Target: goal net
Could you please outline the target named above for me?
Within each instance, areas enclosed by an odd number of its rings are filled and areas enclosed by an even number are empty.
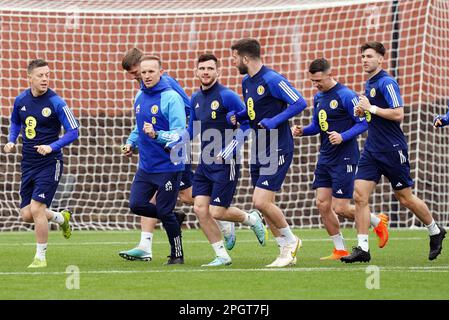
[[[307,100],[309,107],[291,122],[306,125],[310,123],[314,90],[308,78],[308,66],[314,58],[325,57],[331,62],[336,79],[358,92],[362,92],[366,78],[361,69],[359,48],[364,41],[383,41],[388,51],[384,67],[398,79],[405,105],[405,118],[402,126],[409,142],[409,151],[416,194],[427,203],[436,220],[447,226],[449,215],[449,132],[447,128],[434,129],[430,123],[435,113],[446,113],[449,96],[449,0],[379,1],[308,1],[278,0],[223,1],[201,0],[146,1],[142,0],[102,1],[20,1],[0,0],[1,68],[1,146],[7,142],[10,115],[15,97],[28,86],[25,69],[31,59],[42,58],[51,63],[51,86],[72,108],[81,125],[79,140],[64,150],[65,166],[63,178],[52,206],[55,210],[66,208],[72,209],[75,229],[129,229],[139,227],[140,218],[130,213],[128,203],[130,186],[137,167],[137,156],[131,159],[122,156],[119,150],[134,125],[132,101],[138,85],[121,70],[121,60],[125,51],[133,47],[161,56],[167,73],[176,78],[190,95],[200,86],[194,75],[195,60],[200,53],[210,52],[219,57],[222,67],[220,82],[241,94],[241,77],[232,63],[230,47],[237,40],[244,37],[255,37],[261,42],[264,63],[286,76]],[[319,146],[318,137],[305,137],[295,140],[295,156],[284,184],[276,199],[291,224],[296,227],[322,227],[315,203],[315,194],[311,187]],[[6,156],[2,151],[0,163],[0,230],[29,230],[32,226],[21,221],[19,216],[20,152]],[[371,208],[374,212],[384,212],[390,215],[393,227],[422,226],[407,209],[401,208],[395,199],[388,181],[382,180],[372,197]],[[251,188],[247,162],[242,169],[242,177],[233,202],[243,209],[251,209]],[[199,227],[191,207],[178,203],[177,209],[188,213],[187,227]],[[360,139],[361,147],[365,136]]]

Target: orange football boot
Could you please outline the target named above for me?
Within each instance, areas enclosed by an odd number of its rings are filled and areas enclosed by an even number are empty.
[[[389,238],[388,229],[388,224],[389,220],[388,216],[382,213],[381,213],[377,215],[381,220],[377,227],[376,227],[372,230],[377,234],[378,238],[378,246],[379,248],[383,248],[386,244],[387,243]]]
[[[328,256],[320,258],[320,260],[340,260],[340,258],[346,256],[350,254],[347,250],[336,250],[334,247],[332,254]]]

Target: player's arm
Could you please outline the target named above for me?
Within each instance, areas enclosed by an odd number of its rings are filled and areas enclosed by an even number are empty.
[[[64,128],[65,132],[63,136],[56,141],[52,143],[48,146],[34,146],[40,154],[44,155],[52,152],[56,152],[78,139],[79,135],[79,125],[77,121],[69,107],[62,101],[62,102],[56,105],[55,109],[59,120]],[[52,148],[49,150],[47,147]]]
[[[233,110],[228,112],[226,117],[227,123],[234,126],[238,124],[236,123],[241,123],[245,121],[249,121],[250,119],[245,105],[243,103],[243,110],[237,111]],[[242,89],[243,91],[245,90],[244,79],[242,82]]]
[[[199,131],[197,127],[196,129],[197,124],[198,124],[195,111],[194,108],[191,108],[190,110],[189,121],[187,131],[188,129],[189,139],[192,140],[199,134],[200,130]],[[196,94],[195,92],[192,96],[191,102],[190,105],[194,105],[196,101]]]
[[[122,146],[122,151],[123,155],[130,157],[132,156],[133,152],[134,149],[135,151],[138,147],[139,135],[137,124],[133,130],[128,137],[126,141],[125,145]]]
[[[331,139],[335,137],[330,136],[331,144],[338,144],[350,140],[364,132],[368,129],[368,124],[365,117],[360,117],[356,116],[355,109],[359,102],[358,98],[355,93],[345,93],[343,97],[342,96],[343,105],[347,112],[352,117],[354,121],[354,125],[350,128],[342,133],[337,133],[333,135],[336,135],[335,139]],[[336,136],[339,135],[340,137]]]
[[[9,131],[8,142],[4,147],[4,152],[6,153],[10,153],[14,151],[16,141],[20,133],[21,127],[20,118],[17,109],[16,102],[15,102],[11,116],[10,123],[10,127]]]
[[[269,88],[273,96],[278,99],[287,103],[288,107],[282,112],[272,118],[266,118],[261,120],[259,124],[262,127],[266,129],[272,129],[277,128],[280,124],[285,122],[302,112],[307,106],[306,102],[299,92],[283,77],[280,75],[276,74],[271,77],[267,82]]]
[[[314,107],[312,119],[311,123],[308,126],[304,127],[298,125],[294,125],[291,129],[293,136],[299,137],[302,136],[310,136],[318,134],[320,132],[320,128],[318,122],[318,117],[316,111],[316,100],[314,97]]]
[[[434,127],[441,127],[445,126],[449,124],[449,111],[445,114],[447,115],[438,115],[434,118],[433,123]],[[448,108],[449,106],[449,101],[448,103]]]
[[[249,120],[244,120],[240,122],[240,128],[237,128],[234,132],[234,136],[231,142],[221,150],[217,157],[220,157],[225,160],[229,158],[233,155],[238,152],[243,145],[246,138],[250,132]],[[228,113],[232,113],[237,114],[240,112],[246,112],[245,106],[238,95],[230,90],[226,90],[221,93],[222,99],[225,102]]]
[[[169,130],[167,131],[162,130],[156,131],[153,137],[158,143],[166,145],[167,144],[181,139],[184,141],[188,140],[188,133],[185,127],[186,121],[186,117],[184,109],[184,104],[181,97],[175,92],[171,91],[166,97],[161,97],[161,106],[162,112],[168,121],[169,123]],[[145,126],[153,126],[146,122]]]
[[[365,111],[369,111],[370,113],[388,120],[402,122],[404,118],[404,110],[403,106],[404,104],[400,94],[399,86],[394,80],[388,79],[382,83],[379,87],[384,97],[388,104],[388,108],[380,108],[374,105],[371,105],[367,97],[363,95],[359,97],[359,102],[358,107],[362,108]]]

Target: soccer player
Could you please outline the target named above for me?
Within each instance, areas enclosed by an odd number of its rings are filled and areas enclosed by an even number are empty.
[[[303,128],[299,126],[292,127],[293,136],[307,136],[319,134],[321,142],[319,159],[316,166],[312,188],[316,190],[316,203],[325,227],[334,244],[332,255],[321,258],[321,260],[338,260],[342,257],[348,255],[343,237],[340,231],[337,215],[352,220],[355,216],[355,207],[349,203],[352,198],[354,186],[354,178],[359,158],[359,153],[357,137],[368,129],[368,125],[364,117],[358,117],[354,115],[354,109],[359,101],[355,92],[333,79],[330,65],[328,61],[322,58],[314,60],[309,67],[310,78],[314,87],[319,90],[314,99],[314,110],[311,124]],[[388,217],[382,213],[378,216],[371,214],[371,224],[379,237],[379,246],[383,247],[388,239],[388,231],[386,227]],[[382,219],[386,220],[385,224]]]
[[[27,68],[28,77],[30,88],[22,92],[15,100],[11,120],[8,142],[4,147],[6,154],[14,151],[17,138],[21,132],[23,146],[21,168],[22,172],[20,194],[21,198],[20,213],[23,220],[29,223],[34,223],[37,243],[35,256],[33,261],[27,268],[39,268],[47,266],[46,255],[48,236],[48,221],[57,222],[61,227],[63,235],[67,240],[71,235],[71,229],[70,222],[71,212],[67,210],[56,212],[49,209],[59,183],[63,170],[63,159],[62,148],[68,145],[77,139],[79,134],[78,129],[79,125],[72,112],[62,98],[49,88],[50,70],[48,63],[41,59],[31,60]],[[65,130],[64,135],[59,139],[62,125]]]
[[[303,111],[306,107],[306,102],[298,92],[287,79],[275,71],[265,66],[262,62],[260,52],[260,44],[256,39],[246,38],[238,41],[231,47],[234,63],[241,74],[245,75],[242,82],[242,88],[246,109],[240,112],[231,111],[228,115],[228,120],[233,124],[244,121],[249,120],[251,128],[255,130],[253,144],[256,148],[255,157],[251,161],[250,171],[252,183],[255,188],[253,195],[253,204],[255,208],[261,211],[273,234],[280,248],[280,254],[268,267],[284,267],[296,264],[296,254],[301,245],[301,240],[294,235],[288,224],[282,211],[275,203],[275,193],[280,190],[293,157],[293,139],[288,120]]]
[[[449,110],[444,116],[442,115],[438,115],[434,118],[433,123],[434,127],[441,127],[445,126],[449,124]],[[449,101],[448,103],[448,108],[449,106]]]
[[[354,196],[356,211],[355,221],[358,234],[358,246],[353,248],[351,255],[341,258],[341,261],[348,263],[359,262],[368,262],[371,258],[368,243],[368,231],[370,218],[369,201],[370,196],[383,174],[388,178],[395,194],[400,203],[416,215],[427,227],[430,237],[430,245],[429,260],[433,260],[441,253],[443,240],[447,231],[435,222],[426,204],[412,193],[412,187],[414,182],[410,176],[410,167],[408,157],[408,148],[406,138],[399,124],[404,118],[403,104],[398,84],[395,79],[381,68],[386,50],[381,42],[368,42],[361,46],[362,63],[364,71],[369,74],[369,79],[366,83],[365,95],[360,96],[356,111],[357,116],[366,116],[369,126],[367,139],[364,146],[364,150],[358,164],[358,171],[355,178],[355,189]]]
[[[154,230],[158,220],[142,216],[141,219],[141,238],[139,244],[134,248],[125,251],[121,251],[119,255],[124,258],[130,260],[147,261],[152,259],[152,243]],[[139,48],[132,48],[126,52],[122,60],[122,68],[136,80],[139,86],[142,81],[140,71],[140,60],[144,54]],[[193,205],[192,186],[193,173],[190,164],[185,164],[185,169],[182,174],[180,185],[179,198],[184,204]],[[190,116],[190,99],[176,80],[171,77],[167,74],[163,72],[162,80],[167,81],[170,85],[183,99],[186,116]],[[220,223],[219,225],[224,235],[226,247],[231,250],[236,242],[234,224],[228,223]],[[138,130],[136,126],[128,138],[123,148],[123,155],[131,157],[134,151],[138,146]],[[181,212],[176,212],[177,218],[181,225],[186,215]],[[155,195],[150,201],[155,205]],[[136,96],[140,95],[140,89]]]
[[[195,172],[193,185],[194,209],[204,233],[215,251],[216,257],[213,261],[202,266],[213,267],[230,265],[232,261],[224,246],[218,226],[214,219],[219,220],[244,223],[253,230],[261,244],[265,246],[266,229],[259,214],[255,211],[247,213],[235,207],[230,207],[235,192],[240,174],[240,165],[236,163],[233,145],[237,143],[243,143],[243,141],[226,133],[236,127],[227,123],[226,116],[229,111],[239,112],[244,110],[244,105],[237,94],[218,82],[219,73],[218,66],[218,59],[212,54],[203,54],[198,57],[196,74],[201,83],[200,89],[192,95],[192,106],[189,124],[189,134],[193,138],[194,121],[199,121],[201,128],[201,155],[200,162]],[[250,129],[247,121],[240,126],[243,131]]]
[[[143,56],[140,60],[140,69],[142,81],[140,93],[135,99],[134,106],[139,137],[139,164],[131,188],[129,206],[132,212],[138,215],[160,219],[169,239],[171,250],[167,265],[184,263],[180,225],[173,211],[177,200],[182,172],[184,168],[184,162],[179,159],[172,159],[171,154],[163,150],[166,144],[176,140],[186,132],[185,128],[186,118],[184,108],[184,104],[180,95],[174,91],[166,81],[160,81],[163,71],[160,58],[153,56]],[[156,204],[148,202],[156,193]]]

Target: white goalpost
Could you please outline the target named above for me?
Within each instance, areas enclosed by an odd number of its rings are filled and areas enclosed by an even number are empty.
[[[50,85],[71,107],[81,124],[79,141],[64,149],[64,174],[52,208],[73,210],[74,229],[130,229],[140,227],[140,218],[129,211],[128,204],[130,186],[137,167],[137,155],[130,159],[121,155],[120,148],[135,124],[131,103],[138,86],[121,68],[122,54],[132,47],[138,47],[147,53],[159,55],[168,74],[177,79],[190,96],[199,86],[194,74],[195,59],[202,53],[214,53],[221,62],[221,82],[241,95],[241,76],[232,64],[230,46],[242,37],[255,37],[261,42],[263,62],[287,77],[308,102],[308,108],[291,123],[307,125],[311,119],[314,90],[308,78],[308,66],[313,59],[324,57],[330,61],[335,79],[362,94],[366,78],[360,65],[360,46],[366,41],[382,41],[388,50],[384,68],[398,79],[405,105],[405,117],[402,127],[407,137],[416,194],[427,203],[436,221],[448,226],[449,217],[449,128],[432,128],[433,115],[447,113],[449,96],[449,0],[425,0],[403,1],[384,0],[297,1],[257,0],[243,1],[190,1],[184,0],[162,1],[127,0],[119,1],[12,1],[0,0],[1,68],[1,146],[7,143],[10,115],[15,97],[27,88],[26,67],[30,60],[41,57],[49,62],[51,70]],[[318,136],[295,139],[295,156],[284,184],[276,199],[292,226],[306,228],[322,227],[315,203],[315,192],[311,188],[319,145]],[[0,231],[29,230],[32,226],[21,221],[19,214],[20,153],[5,155],[2,150],[0,164]],[[372,198],[371,210],[389,214],[392,227],[421,227],[408,210],[399,206],[387,180],[382,180]],[[244,164],[234,202],[243,209],[250,210],[252,190],[247,162]],[[191,208],[180,204],[176,209],[188,212],[187,227],[200,227]],[[359,140],[361,148],[366,135]]]

